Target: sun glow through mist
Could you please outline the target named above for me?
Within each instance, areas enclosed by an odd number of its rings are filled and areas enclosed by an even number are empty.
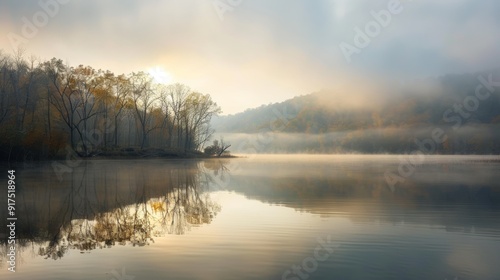
[[[153,78],[156,83],[161,84],[168,84],[172,83],[173,79],[171,74],[163,69],[162,67],[158,66],[151,68],[148,71],[148,72]]]

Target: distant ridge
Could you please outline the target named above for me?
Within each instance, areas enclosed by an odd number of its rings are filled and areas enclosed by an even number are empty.
[[[493,92],[486,91],[487,86],[482,85],[478,77],[482,76],[486,81],[490,74],[493,81],[500,81],[500,69],[492,71],[470,74],[450,75],[387,88],[382,94],[359,94],[355,92],[343,93],[323,91],[295,97],[281,102],[262,106],[229,116],[215,117],[211,123],[218,133],[255,133],[266,131],[290,134],[323,135],[344,133],[343,140],[337,139],[318,150],[316,144],[296,149],[289,149],[288,144],[280,148],[284,152],[315,151],[338,151],[339,147],[342,151],[349,150],[359,151],[358,147],[344,148],[357,140],[370,141],[366,136],[377,142],[377,136],[368,134],[378,131],[380,148],[362,148],[361,152],[404,152],[411,149],[413,139],[421,134],[427,135],[432,128],[441,127],[449,132],[450,142],[438,147],[438,152],[449,153],[458,153],[459,149],[464,149],[462,153],[499,153],[500,138],[500,87]],[[475,96],[477,87],[481,87],[481,94],[490,96],[483,100]],[[352,96],[356,96],[360,102],[351,102]],[[384,144],[384,139],[391,143],[391,148]]]

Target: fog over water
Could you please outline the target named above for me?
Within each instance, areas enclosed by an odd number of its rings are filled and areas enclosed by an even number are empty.
[[[15,279],[68,279],[68,270],[77,271],[82,279],[111,279],[112,272],[126,270],[126,274],[149,279],[231,279],[281,279],[294,264],[304,266],[304,260],[311,255],[319,239],[330,243],[334,251],[307,274],[316,279],[419,279],[423,278],[495,279],[500,273],[496,264],[500,257],[496,245],[500,240],[500,190],[497,183],[500,179],[498,156],[426,156],[411,175],[391,188],[384,175],[387,170],[397,170],[402,157],[391,155],[248,155],[239,158],[200,160],[86,160],[58,181],[50,164],[18,167],[18,271],[14,275],[2,268],[0,275]],[[5,209],[0,209],[0,218],[6,219]],[[4,243],[1,251],[8,249]]]

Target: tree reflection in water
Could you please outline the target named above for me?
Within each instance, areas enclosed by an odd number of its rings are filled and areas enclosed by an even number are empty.
[[[163,162],[159,161],[145,161],[138,164],[119,162],[108,163],[107,162],[87,162],[77,169],[62,182],[46,181],[36,178],[26,179],[32,176],[24,172],[26,181],[17,201],[20,209],[20,216],[26,216],[18,230],[18,239],[23,250],[33,248],[35,254],[54,259],[60,259],[70,250],[79,250],[82,254],[96,249],[122,245],[143,246],[154,243],[154,238],[168,234],[184,234],[193,226],[209,224],[220,211],[220,205],[212,201],[208,192],[204,174],[196,161]]]
[[[200,166],[202,181],[205,185],[210,186],[211,189],[224,190],[228,188],[231,181],[231,173],[238,169],[239,165],[236,163],[230,161],[229,159],[219,158],[220,159],[215,159],[203,161]]]

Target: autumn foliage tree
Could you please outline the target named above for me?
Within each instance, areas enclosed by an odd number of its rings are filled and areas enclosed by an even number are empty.
[[[210,119],[216,114],[220,113],[220,109],[209,95],[196,92],[183,84],[165,85],[156,84],[150,75],[144,72],[116,75],[109,71],[99,70],[83,65],[72,67],[57,58],[40,62],[35,58],[25,59],[24,53],[21,49],[13,55],[7,55],[0,51],[0,132],[3,136],[0,141],[1,157],[8,160],[19,160],[48,158],[64,154],[65,148],[69,148],[81,156],[90,156],[113,149],[126,148],[140,149],[157,148],[183,152],[201,150],[214,131],[210,127]]]

